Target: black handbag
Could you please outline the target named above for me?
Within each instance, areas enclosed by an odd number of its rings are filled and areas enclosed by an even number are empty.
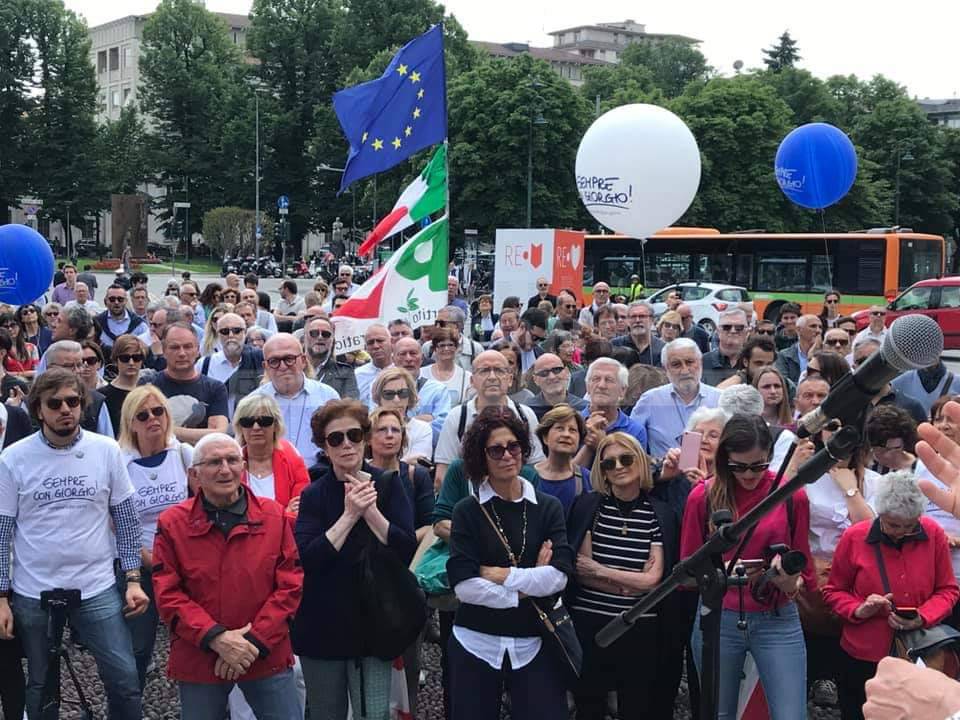
[[[538,602],[528,598],[540,621],[540,634],[549,652],[558,661],[568,686],[572,686],[580,677],[583,660],[583,651],[571,617],[566,607],[562,602],[562,595],[557,595],[553,604],[547,608],[542,604],[550,598]],[[478,505],[506,550],[512,565],[518,566],[513,552],[503,534],[485,507],[474,497]]]

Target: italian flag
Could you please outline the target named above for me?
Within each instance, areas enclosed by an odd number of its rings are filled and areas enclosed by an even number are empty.
[[[331,316],[337,331],[336,354],[355,351],[364,348],[363,335],[369,326],[376,323],[385,324],[394,319],[403,319],[413,328],[433,323],[439,310],[447,305],[447,286],[449,249],[448,218],[445,216],[423,229],[407,242]]]
[[[410,185],[405,188],[391,212],[380,221],[360,246],[358,253],[362,256],[369,255],[381,241],[415,224],[444,208],[446,201],[446,145],[440,145],[423,171]]]

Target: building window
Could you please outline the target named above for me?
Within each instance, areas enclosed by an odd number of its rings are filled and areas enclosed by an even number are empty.
[[[132,67],[132,48],[129,46],[124,46],[122,49],[122,67],[127,68]]]
[[[107,55],[106,51],[99,51],[97,55],[97,65],[98,73],[104,73],[107,69]]]
[[[122,106],[126,107],[129,101],[132,94],[132,89],[129,87],[124,87],[122,91]]]
[[[575,31],[574,34],[574,42],[579,42],[581,38],[581,32],[579,31]]]
[[[98,111],[102,113],[107,109],[107,95],[105,91],[101,91],[98,95]]]
[[[109,48],[109,70],[114,71],[119,69],[119,47]]]
[[[111,109],[116,109],[121,107],[121,96],[119,90],[113,90],[111,93]]]

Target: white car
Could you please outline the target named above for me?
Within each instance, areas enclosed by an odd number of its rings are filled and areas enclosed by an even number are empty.
[[[662,289],[645,299],[653,306],[654,312],[657,318],[667,310],[666,299],[672,291],[680,291],[683,302],[689,305],[693,312],[693,320],[712,335],[716,330],[720,313],[728,309],[739,306],[747,312],[749,321],[755,321],[753,303],[747,290],[743,287],[712,283],[682,282]]]

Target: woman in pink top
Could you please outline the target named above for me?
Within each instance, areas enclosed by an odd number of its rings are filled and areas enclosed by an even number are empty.
[[[719,718],[735,718],[745,655],[750,652],[757,665],[772,720],[803,720],[806,716],[806,649],[795,599],[801,587],[816,589],[808,543],[809,508],[806,496],[801,489],[758,524],[740,556],[750,570],[751,584],[743,590],[743,608],[748,630],[738,630],[740,590],[730,587],[724,599],[721,623],[719,697]],[[769,469],[773,439],[766,423],[761,417],[735,415],[726,423],[716,454],[716,475],[692,489],[686,503],[681,532],[681,557],[686,558],[699,549],[714,529],[709,516],[718,510],[729,510],[735,519],[741,517],[761,501],[771,490],[775,475]],[[801,552],[809,559],[803,573],[788,576],[780,568],[780,556],[772,557],[769,548],[780,543]],[[702,637],[698,622],[693,629],[692,644],[697,666],[701,669]],[[780,572],[767,583],[758,582],[766,566],[777,568]],[[723,556],[727,562],[732,558],[732,551]]]

